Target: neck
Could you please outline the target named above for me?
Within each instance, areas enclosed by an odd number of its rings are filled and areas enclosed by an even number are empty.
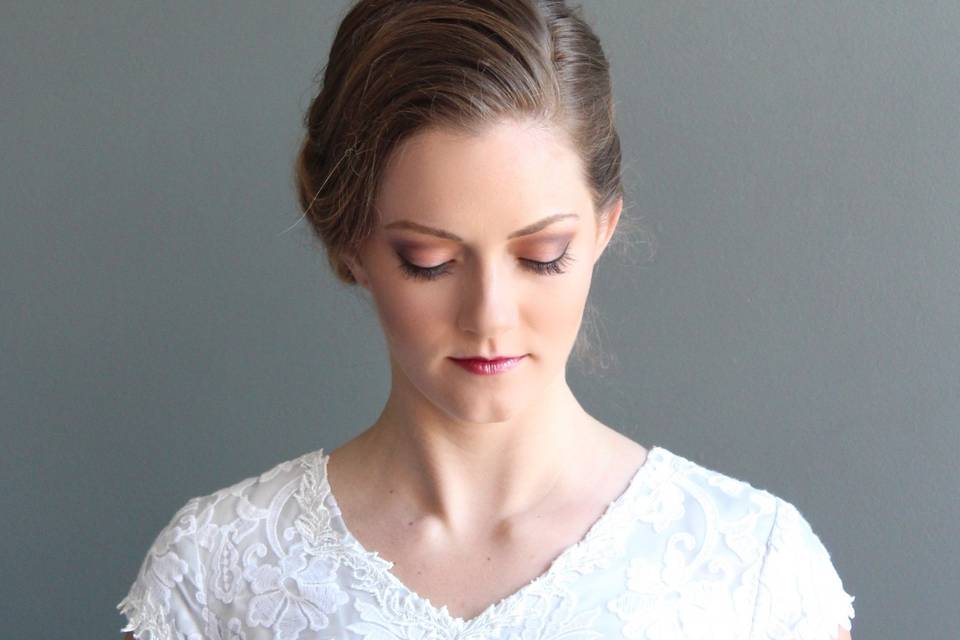
[[[574,397],[562,376],[556,384],[546,390],[545,396],[527,404],[524,410],[497,422],[468,422],[454,419],[429,402],[416,400],[416,394],[393,391],[378,420],[357,439],[362,458],[372,471],[370,479],[378,495],[392,494],[390,500],[400,500],[413,512],[429,518],[449,530],[467,532],[492,522],[501,522],[538,508],[552,493],[562,494],[583,477],[577,470],[577,457],[589,458],[601,441],[601,425],[587,414]]]

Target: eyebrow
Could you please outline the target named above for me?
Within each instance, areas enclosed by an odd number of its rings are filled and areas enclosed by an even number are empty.
[[[441,229],[431,227],[407,220],[398,220],[387,225],[383,228],[390,229],[396,228],[410,230],[439,237],[445,239],[460,242],[464,240],[457,235]],[[544,218],[540,220],[509,234],[508,238],[511,239],[532,234],[539,231],[553,223],[562,219],[571,217],[579,219],[579,215],[574,213],[559,213]]]

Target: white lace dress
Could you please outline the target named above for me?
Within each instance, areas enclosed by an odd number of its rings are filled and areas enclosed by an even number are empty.
[[[573,640],[623,638],[642,640],[833,640],[839,626],[850,630],[854,597],[846,593],[825,547],[795,506],[777,496],[699,465],[661,447],[653,447],[624,492],[614,500],[578,543],[566,548],[539,577],[469,620],[454,616],[406,587],[390,571],[392,563],[362,546],[347,529],[325,476],[328,457],[321,448],[209,495],[190,499],[155,538],[126,597],[117,606],[129,621],[121,630],[141,640],[187,640],[454,639]]]

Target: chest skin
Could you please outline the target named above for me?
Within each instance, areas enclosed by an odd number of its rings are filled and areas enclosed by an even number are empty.
[[[638,469],[645,461],[647,450],[617,433],[629,444],[619,442],[617,452],[583,466],[584,478],[596,478],[596,482],[580,482],[574,491],[558,495],[539,508],[506,521],[476,527],[469,537],[453,536],[431,516],[412,516],[391,504],[390,499],[373,501],[359,478],[355,480],[328,471],[343,519],[350,531],[366,550],[378,552],[381,557],[393,563],[390,571],[407,589],[428,600],[436,608],[446,606],[451,615],[468,620],[522,588],[547,571],[556,557],[583,538],[592,525],[603,515],[609,504],[623,492]],[[345,466],[335,472],[348,472]]]

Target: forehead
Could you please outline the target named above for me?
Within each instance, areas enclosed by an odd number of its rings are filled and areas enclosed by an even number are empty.
[[[378,197],[378,208],[383,224],[400,217],[438,223],[451,217],[478,216],[486,220],[499,219],[512,223],[527,220],[561,210],[574,210],[585,216],[591,204],[580,160],[561,131],[530,122],[509,121],[495,124],[476,135],[438,128],[428,128],[405,140],[394,152],[386,168]]]

